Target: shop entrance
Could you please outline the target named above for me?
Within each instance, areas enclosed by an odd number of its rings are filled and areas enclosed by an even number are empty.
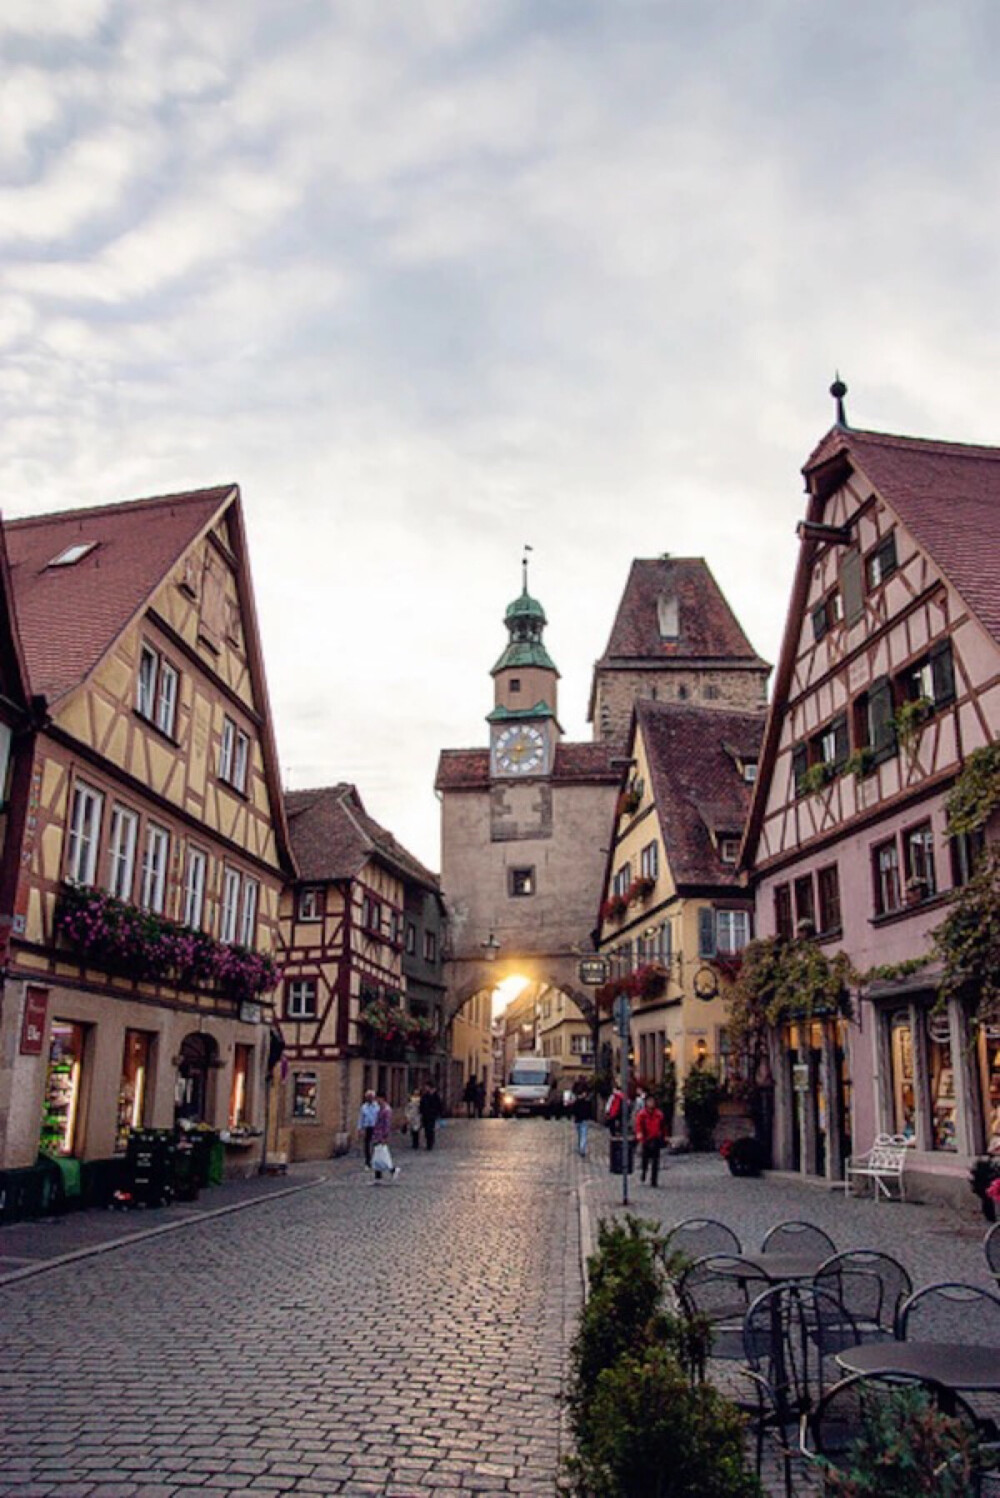
[[[78,1152],[81,1107],[81,1089],[85,1036],[85,1026],[56,1018],[52,1023],[44,1105],[39,1145],[42,1152],[57,1156],[72,1156]]]
[[[185,1037],[181,1045],[175,1101],[175,1121],[188,1120],[195,1122],[209,1122],[212,1077],[219,1064],[217,1042],[209,1035],[199,1032],[192,1032]]]

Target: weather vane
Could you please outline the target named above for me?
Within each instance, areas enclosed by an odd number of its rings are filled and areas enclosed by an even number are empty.
[[[524,546],[522,560],[523,584],[523,590],[526,594],[528,590],[528,554],[534,549],[529,543],[525,543]]]

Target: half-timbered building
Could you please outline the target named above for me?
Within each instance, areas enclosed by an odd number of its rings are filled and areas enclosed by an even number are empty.
[[[40,1149],[57,1159],[93,1166],[121,1155],[132,1127],[203,1123],[227,1134],[232,1168],[248,1164],[263,1122],[269,1007],[280,888],[291,871],[238,487],[226,487],[8,522],[4,530],[35,721],[9,808],[19,849],[0,1043],[0,1076],[7,1101],[0,1165],[32,1166]]]
[[[440,1073],[440,1017],[430,997],[443,991],[439,881],[368,814],[355,785],[344,784],[286,793],[288,823],[299,874],[283,896],[281,922],[283,982],[281,1020],[287,1063],[277,1118],[276,1148],[293,1159],[323,1158],[347,1148],[365,1089],[375,1088],[396,1107],[405,1101],[408,1087]],[[408,944],[415,959],[419,943],[423,957],[419,964],[404,961]]]
[[[906,1134],[914,1149],[907,1176],[926,1191],[963,1191],[969,1159],[983,1148],[985,1100],[1000,1095],[1000,1048],[983,1030],[972,1036],[960,1002],[939,1008],[933,964],[900,977],[898,964],[925,957],[949,892],[967,879],[974,851],[967,838],[949,838],[944,798],[970,752],[996,739],[1000,719],[1000,450],[854,430],[838,424],[825,436],[804,466],[808,502],[775,691],[742,859],[755,882],[758,929],[762,935],[813,935],[825,951],[845,950],[859,974],[890,964],[893,977],[871,976],[854,997],[854,1015],[803,1016],[783,1027],[773,1059],[776,1111],[774,1152],[777,1164],[839,1180],[847,1153],[867,1149],[877,1131]]]
[[[639,700],[635,706],[628,748],[629,771],[618,801],[599,916],[599,947],[609,966],[609,985],[600,993],[602,1050],[618,1070],[619,1041],[612,1034],[610,1003],[617,992],[628,995],[632,1008],[631,1039],[636,1074],[647,1084],[661,1083],[670,1062],[680,1084],[693,1067],[708,1064],[728,1082],[727,992],[735,965],[752,933],[752,898],[737,876],[737,858],[759,756],[764,720],[761,712]]]

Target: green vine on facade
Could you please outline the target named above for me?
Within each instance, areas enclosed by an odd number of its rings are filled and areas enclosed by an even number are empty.
[[[858,980],[847,954],[838,952],[829,957],[816,942],[808,938],[789,940],[778,936],[752,940],[743,951],[743,961],[731,991],[729,1031],[733,1052],[752,1064],[760,1058],[765,1033],[792,1019],[810,1020],[814,1015],[840,1014],[849,1018],[852,1011],[848,985]],[[752,1076],[753,1066],[748,1064],[748,1076]]]
[[[961,774],[951,791],[946,804],[949,832],[953,835],[967,834],[979,830],[1000,807],[1000,741],[973,752],[968,758]]]
[[[939,991],[942,999],[963,995],[970,997],[974,1014],[979,1021],[993,1023],[1000,1020],[1000,846],[989,851],[971,880],[956,892],[944,921],[932,934],[932,949],[943,965]]]

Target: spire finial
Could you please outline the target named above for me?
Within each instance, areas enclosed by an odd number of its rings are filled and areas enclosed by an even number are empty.
[[[830,386],[829,394],[836,399],[837,425],[845,427],[848,425],[845,412],[844,399],[847,393],[847,386],[841,379],[837,370],[834,383]]]
[[[529,544],[525,542],[522,558],[522,578],[523,592],[526,596],[528,592],[528,555],[534,548]]]

